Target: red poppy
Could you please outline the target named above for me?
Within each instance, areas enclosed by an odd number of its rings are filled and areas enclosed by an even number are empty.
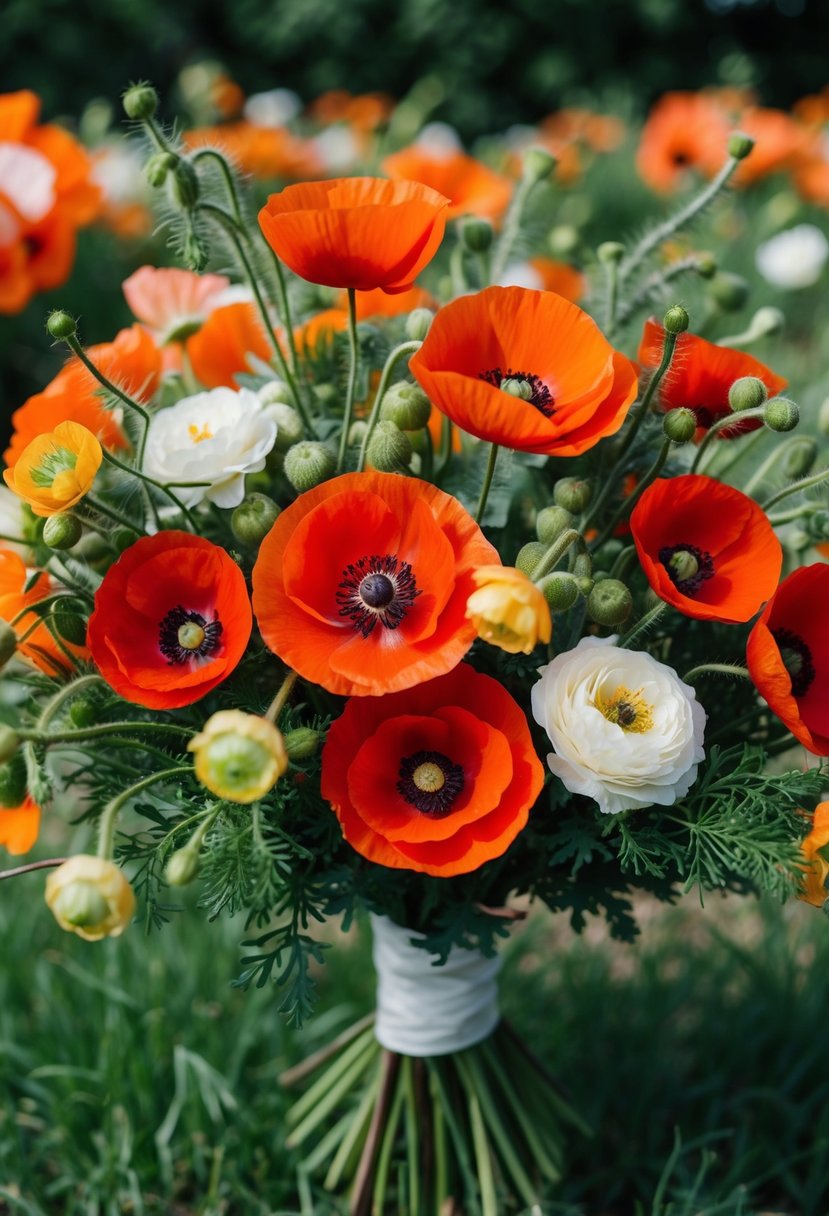
[[[355,850],[376,864],[446,877],[470,872],[504,853],[526,824],[529,813],[543,786],[543,767],[536,757],[524,713],[499,682],[462,663],[452,672],[408,690],[376,699],[350,699],[342,716],[331,725],[323,752],[321,790],[339,818],[345,838]]]
[[[150,708],[171,709],[193,703],[226,679],[243,656],[252,629],[252,614],[243,573],[224,550],[202,537],[179,531],[164,531],[135,542],[108,571],[95,597],[95,608],[88,625],[88,640],[92,657],[105,681],[124,699]]]
[[[16,621],[13,627],[19,639],[17,654],[48,676],[64,675],[72,665],[72,659],[84,659],[89,656],[86,648],[65,643],[60,647],[46,623],[37,624],[38,616],[34,611],[25,611],[55,592],[56,588],[48,574],[42,571],[35,577],[17,553],[6,549],[0,549],[0,619],[9,623]]]
[[[638,390],[635,365],[606,341],[594,321],[576,305],[553,293],[514,287],[490,287],[476,294],[462,297],[440,309],[420,350],[410,360],[411,371],[436,407],[471,435],[518,450],[561,456],[580,455],[606,436],[619,430]],[[500,389],[505,380],[523,394],[519,396]]]
[[[770,396],[774,396],[786,388],[788,382],[756,359],[741,351],[717,345],[687,331],[678,337],[672,362],[658,389],[658,404],[664,412],[685,406],[695,413],[699,427],[698,438],[714,423],[732,412],[728,402],[728,392],[735,381],[744,376],[756,377],[766,385]],[[646,322],[638,354],[639,362],[645,372],[655,370],[661,362],[665,337],[664,328],[652,317]],[[721,438],[732,438],[763,425],[760,419],[752,419],[718,431]]]
[[[26,854],[34,845],[38,836],[41,810],[27,794],[20,806],[9,808],[0,807],[0,844],[12,855]]]
[[[747,664],[754,684],[771,709],[805,748],[818,755],[829,755],[829,634],[825,622],[825,606],[829,597],[829,564],[818,563],[796,570],[785,579],[767,605],[749,637],[747,648]]]
[[[708,477],[692,474],[657,480],[643,493],[629,520],[633,539],[648,582],[659,597],[687,616],[724,622],[747,622],[775,592],[782,565],[782,548],[764,511],[751,499],[736,489]]]
[[[268,244],[293,272],[308,281],[329,286],[367,291],[379,288],[391,294],[407,290],[436,253],[443,237],[449,200],[428,187],[414,182],[365,177],[336,179],[290,186],[271,196],[259,214],[259,222]]]
[[[649,186],[661,192],[675,191],[684,184],[690,172],[696,171],[707,177],[713,176],[725,161],[729,135],[732,125],[722,104],[715,96],[706,93],[670,92],[663,95],[650,112],[642,130],[636,162],[640,175]]]
[[[371,471],[340,476],[304,494],[283,511],[261,545],[253,574],[253,607],[265,644],[304,677],[340,695],[375,695],[403,689],[445,673],[459,663],[476,637],[474,626],[465,617],[467,599],[475,588],[473,573],[478,566],[499,562],[498,554],[456,499],[418,479]]]
[[[452,201],[447,213],[447,220],[466,214],[496,220],[505,212],[515,187],[513,182],[462,151],[431,151],[427,148],[414,145],[384,158],[381,168],[392,179],[419,182],[430,187]]]

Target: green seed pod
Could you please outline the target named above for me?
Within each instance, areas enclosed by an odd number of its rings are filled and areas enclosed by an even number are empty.
[[[533,391],[528,381],[520,378],[512,378],[508,377],[501,380],[499,387],[504,392],[511,396],[524,401],[529,401],[532,396]]]
[[[10,761],[17,751],[20,745],[21,741],[20,737],[15,730],[5,724],[0,723],[0,763],[4,763]]]
[[[556,158],[545,149],[538,147],[532,147],[524,154],[523,165],[523,177],[527,180],[537,183],[549,178],[556,166],[557,162]]]
[[[391,421],[379,421],[369,442],[367,452],[368,465],[381,472],[395,472],[408,466],[413,453],[412,443],[406,434]]]
[[[76,517],[68,514],[56,514],[46,519],[43,529],[42,536],[43,542],[50,548],[56,550],[66,550],[72,548],[80,539],[83,533],[82,525]]]
[[[729,138],[728,143],[728,152],[729,156],[737,160],[744,160],[751,152],[755,145],[755,140],[747,134],[736,130]]]
[[[799,408],[794,402],[782,397],[776,397],[766,402],[763,419],[767,427],[776,432],[787,432],[793,430],[798,425],[800,414]]]
[[[578,581],[571,575],[559,573],[555,573],[543,577],[539,586],[544,596],[552,613],[564,612],[571,608],[577,601],[579,597]]]
[[[277,401],[265,406],[264,411],[265,415],[276,423],[277,431],[275,446],[277,451],[285,452],[291,447],[302,440],[304,433],[304,427],[300,414],[290,405],[281,401]]]
[[[83,698],[77,698],[71,702],[69,709],[69,717],[73,725],[81,729],[95,724],[96,718],[93,704],[89,701]]]
[[[542,509],[538,514],[535,526],[538,539],[546,548],[550,545],[572,525],[573,515],[562,506],[554,506]]]
[[[549,547],[537,540],[526,544],[520,549],[515,560],[515,567],[527,576],[532,577],[534,571]]]
[[[607,265],[619,264],[625,255],[625,247],[620,242],[612,241],[606,241],[599,245],[596,251],[596,255],[600,263]]]
[[[112,541],[119,553],[123,553],[133,545],[140,539],[139,533],[127,527],[116,527],[112,534]]]
[[[494,232],[492,225],[487,220],[475,217],[467,217],[460,223],[460,238],[466,249],[473,253],[483,253],[489,250],[493,242]]]
[[[411,341],[424,341],[432,324],[434,314],[428,308],[417,308],[410,313],[406,320],[405,327],[406,337]]]
[[[431,413],[431,404],[427,396],[419,385],[400,380],[389,387],[384,394],[380,408],[381,420],[390,421],[402,431],[416,431],[426,427]]]
[[[263,406],[267,407],[277,404],[292,404],[293,397],[287,384],[281,380],[273,379],[257,389],[257,395]]]
[[[175,154],[168,152],[157,152],[149,157],[144,168],[145,178],[154,189],[163,186],[169,173],[175,166],[179,158]]]
[[[590,503],[593,493],[592,486],[588,481],[573,477],[567,477],[556,482],[553,493],[554,501],[557,506],[574,515],[582,513]]]
[[[348,446],[353,447],[361,445],[368,431],[368,423],[363,419],[357,419],[351,425],[348,435]]]
[[[17,751],[9,761],[0,765],[0,808],[9,809],[19,807],[26,797],[27,789],[27,779],[25,759],[22,752]]]
[[[199,198],[200,188],[197,172],[191,163],[178,157],[176,163],[172,169],[170,179],[170,198],[176,206],[184,210],[192,210]]]
[[[680,407],[667,412],[663,419],[663,431],[666,437],[678,444],[686,443],[693,439],[697,426],[696,416],[692,410],[684,407]]]
[[[239,506],[234,509],[230,522],[233,535],[241,544],[254,548],[258,546],[269,532],[280,513],[280,508],[271,498],[264,494],[252,491]]]
[[[51,337],[57,340],[65,340],[75,336],[77,332],[77,323],[71,315],[64,311],[56,310],[51,313],[47,319],[46,326],[47,331]]]
[[[786,477],[794,479],[802,477],[809,473],[814,464],[818,454],[818,445],[813,439],[807,436],[801,436],[793,439],[785,444],[782,454],[783,458],[781,464],[782,470]]]
[[[194,848],[188,844],[173,853],[166,864],[164,876],[167,883],[172,886],[185,886],[192,882],[198,874],[200,867],[200,854],[198,848]]]
[[[319,748],[321,737],[319,732],[308,727],[300,727],[288,732],[284,737],[284,744],[290,761],[306,759],[316,754]]]
[[[579,592],[585,597],[589,596],[594,586],[594,581],[592,577],[588,576],[576,577],[576,582]]]
[[[619,626],[629,615],[632,608],[632,597],[628,588],[619,580],[607,578],[595,583],[587,598],[586,606],[588,616],[596,623],[605,626]]]
[[[743,277],[729,272],[720,271],[711,280],[709,290],[712,299],[723,312],[735,312],[743,308],[747,301],[750,293],[750,285]]]
[[[764,382],[757,377],[745,376],[735,381],[731,386],[728,393],[728,402],[733,411],[738,412],[748,409],[758,408],[764,404],[768,397],[768,391]]]
[[[667,332],[676,335],[683,333],[689,328],[690,320],[687,310],[682,306],[677,304],[668,309],[664,317],[664,327]]]
[[[153,118],[157,111],[159,103],[159,98],[155,89],[148,84],[140,83],[130,87],[123,95],[122,102],[125,113],[129,119],[139,121],[146,121]]]
[[[331,450],[323,443],[314,441],[303,441],[291,447],[285,455],[284,474],[291,485],[299,492],[304,492],[321,484],[334,474],[336,467],[336,458]]]

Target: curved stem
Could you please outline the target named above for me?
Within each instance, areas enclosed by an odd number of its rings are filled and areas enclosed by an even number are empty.
[[[217,149],[204,147],[199,149],[192,154],[190,158],[191,163],[195,164],[203,160],[209,159],[215,162],[220,170],[233,213],[233,217],[238,226],[243,229],[243,222],[236,183],[233,173],[226,159]]]
[[[114,508],[87,494],[84,499],[84,502],[89,504],[92,508],[100,514],[104,515],[133,532],[144,532],[144,529],[126,516],[122,514]]]
[[[644,492],[656,478],[664,465],[671,449],[672,441],[666,437],[657,457],[634,491],[622,501],[599,537],[593,544],[596,550],[609,539],[618,523],[630,512]]]
[[[734,665],[719,663],[705,663],[694,667],[684,674],[682,678],[686,683],[693,681],[698,675],[709,673],[716,673],[740,677],[750,679],[750,674],[747,668],[738,665]]]
[[[174,504],[188,522],[195,533],[199,530],[197,522],[189,510],[168,485],[164,485],[135,467],[131,467],[125,464],[104,449],[102,449],[105,460],[122,471],[135,476],[144,483],[154,487],[166,495]],[[206,485],[210,483],[174,483],[180,485],[192,484],[197,485]]]
[[[763,406],[729,414],[715,421],[708,430],[698,447],[690,472],[693,473],[697,471],[704,455],[719,432],[738,425],[743,421],[750,419],[763,418],[765,411]]]
[[[799,479],[770,497],[761,505],[763,510],[767,511],[783,499],[795,493],[803,491],[829,479],[829,468],[818,473]]]
[[[190,738],[195,733],[191,728],[168,723],[150,722],[139,720],[107,723],[65,731],[50,732],[40,729],[20,728],[17,732],[22,739],[45,744],[73,742],[106,736],[111,733],[125,731],[129,732],[146,731]]]
[[[268,245],[275,271],[279,298],[279,309],[285,332],[292,369],[297,373],[299,362],[293,330],[292,317],[285,276],[281,261],[273,249]]]
[[[508,262],[512,248],[520,230],[521,221],[525,205],[537,181],[535,177],[524,176],[519,182],[512,199],[491,261],[491,281],[497,283],[502,277]]]
[[[575,529],[568,529],[551,544],[538,563],[533,571],[532,580],[536,583],[558,564],[561,558],[572,545],[579,540],[584,547],[583,535]]]
[[[150,414],[146,409],[125,392],[119,388],[111,381],[92,363],[77,337],[73,335],[65,339],[67,345],[102,386],[120,400],[130,409],[139,415],[143,423],[143,429],[138,448],[138,460],[139,464],[143,463],[143,454],[150,423]]]
[[[675,261],[664,270],[649,276],[637,291],[618,311],[615,318],[611,318],[607,327],[606,336],[610,337],[613,329],[625,325],[634,313],[654,295],[685,273],[699,268],[700,263],[699,254],[693,254]],[[618,287],[618,273],[615,286]]]
[[[357,330],[356,307],[356,289],[348,288],[348,328],[350,359],[346,397],[336,470],[337,474],[343,472],[348,442],[348,434],[351,427],[359,366],[359,344]]]
[[[64,864],[67,858],[50,858],[30,863],[10,869],[0,871],[0,881],[27,873],[47,868],[53,868]]]
[[[476,512],[474,518],[479,525],[481,524],[494,474],[499,447],[498,443],[492,443],[490,449],[489,456]]]
[[[620,648],[628,648],[640,635],[648,630],[652,624],[659,620],[668,607],[666,603],[660,602],[642,616],[627,633],[620,638],[617,644]]]
[[[367,423],[367,428],[362,442],[358,464],[357,471],[363,471],[365,464],[368,445],[379,418],[382,400],[386,392],[393,368],[400,359],[417,351],[423,342],[413,340],[401,344],[390,352],[382,371],[381,376]]]
[[[264,716],[267,721],[275,724],[278,720],[279,716],[293,689],[298,677],[297,672],[291,671],[286,675],[281,686]]]
[[[50,698],[37,720],[36,727],[37,731],[44,731],[52,720],[60,707],[79,692],[97,683],[104,683],[103,678],[95,673],[79,677],[66,685]]]
[[[99,858],[110,859],[112,855],[114,833],[118,815],[123,806],[134,796],[160,781],[192,772],[192,767],[188,765],[174,767],[149,775],[120,793],[106,805],[99,821],[99,834],[97,852]]]

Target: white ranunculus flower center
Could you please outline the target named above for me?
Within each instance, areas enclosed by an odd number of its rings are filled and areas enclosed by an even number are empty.
[[[187,398],[153,415],[146,445],[144,470],[150,477],[173,489],[188,507],[206,499],[223,508],[233,508],[241,503],[245,490],[244,475],[264,469],[266,457],[274,445],[277,429],[275,422],[267,416],[257,394],[244,388],[238,391],[222,387]]]
[[[820,278],[829,254],[829,242],[823,232],[813,224],[801,224],[778,234],[759,246],[756,252],[756,265],[761,275],[772,285],[787,290],[801,289],[813,285]]]
[[[646,653],[619,649],[613,639],[583,638],[574,649],[559,655],[540,671],[540,679],[531,692],[534,719],[545,729],[555,750],[546,759],[551,770],[571,792],[593,798],[605,814],[654,805],[670,805],[687,793],[696,779],[698,763],[704,758],[703,738],[706,714],[696,700],[694,689],[682,682],[673,670]]]

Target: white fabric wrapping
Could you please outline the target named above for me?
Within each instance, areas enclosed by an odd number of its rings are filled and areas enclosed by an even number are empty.
[[[487,958],[479,951],[453,947],[444,966],[434,966],[432,954],[411,944],[412,939],[421,936],[383,917],[372,914],[373,956],[378,981],[375,1035],[383,1047],[408,1056],[423,1057],[449,1054],[462,1050],[484,1039],[493,1031],[499,1020],[497,978],[501,963],[500,957]]]

